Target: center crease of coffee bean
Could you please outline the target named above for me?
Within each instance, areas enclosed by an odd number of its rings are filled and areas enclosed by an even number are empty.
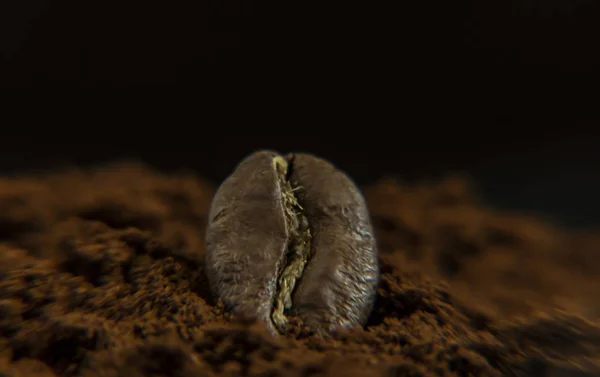
[[[284,312],[292,308],[292,294],[297,281],[301,277],[305,267],[310,257],[311,249],[311,234],[308,221],[298,200],[294,192],[302,188],[294,185],[289,180],[291,166],[283,157],[277,156],[272,160],[278,175],[282,198],[283,208],[287,226],[289,230],[289,237],[285,261],[281,272],[278,279],[278,285],[271,318],[275,326],[280,332],[284,332],[287,321]]]

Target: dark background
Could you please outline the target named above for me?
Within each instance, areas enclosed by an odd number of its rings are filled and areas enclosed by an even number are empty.
[[[0,3],[1,80],[4,87],[25,89],[46,108],[31,100],[26,112],[34,117],[19,124],[4,118],[1,169],[6,173],[71,164],[87,164],[125,157],[140,158],[166,171],[188,166],[214,182],[222,180],[243,156],[258,148],[309,151],[330,159],[363,185],[388,175],[409,180],[435,178],[458,170],[473,176],[484,198],[496,206],[539,212],[560,223],[580,227],[600,225],[600,161],[597,104],[597,67],[600,60],[600,3],[589,0],[477,0],[402,2],[315,1],[185,0],[167,2],[126,0],[78,1],[24,0]]]

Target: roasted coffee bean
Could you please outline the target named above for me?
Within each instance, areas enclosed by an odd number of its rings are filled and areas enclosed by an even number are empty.
[[[291,154],[284,157],[272,151],[259,151],[245,158],[219,188],[212,202],[206,238],[207,277],[214,297],[222,299],[227,309],[239,315],[264,321],[274,334],[285,331],[287,321],[286,314],[300,317],[310,327],[324,335],[340,328],[364,325],[373,306],[379,271],[376,245],[368,211],[360,191],[348,177],[328,162],[308,154]]]

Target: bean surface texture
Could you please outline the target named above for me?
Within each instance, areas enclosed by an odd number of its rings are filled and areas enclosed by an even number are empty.
[[[329,333],[339,328],[365,325],[373,305],[379,276],[377,249],[368,211],[362,195],[352,180],[328,162],[308,154],[291,154],[284,156],[272,151],[259,151],[245,158],[217,190],[211,206],[206,237],[207,277],[214,297],[222,300],[228,310],[239,315],[264,321],[273,334],[285,332],[288,315],[300,317],[306,325],[321,333]]]

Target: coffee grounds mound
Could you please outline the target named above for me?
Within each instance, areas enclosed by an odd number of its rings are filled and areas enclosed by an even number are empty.
[[[119,163],[96,168],[0,179],[0,377],[81,376],[311,376],[600,376],[600,278],[600,235],[573,233],[528,216],[501,212],[480,204],[467,181],[453,177],[439,182],[408,186],[388,180],[364,189],[379,242],[382,274],[376,305],[365,329],[340,332],[325,339],[313,334],[295,318],[287,335],[273,339],[261,324],[233,317],[211,298],[204,272],[204,235],[209,207],[215,187],[189,174],[165,175],[137,163]]]

